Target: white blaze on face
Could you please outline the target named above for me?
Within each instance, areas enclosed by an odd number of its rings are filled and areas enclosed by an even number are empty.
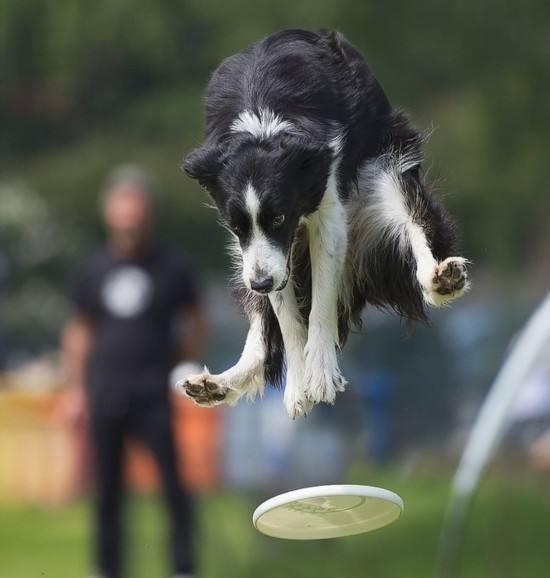
[[[246,286],[251,289],[251,281],[258,281],[269,276],[273,277],[273,288],[276,289],[282,285],[286,279],[287,271],[287,257],[281,250],[269,240],[259,225],[258,218],[260,210],[260,201],[254,188],[250,182],[245,191],[245,205],[251,221],[251,230],[250,237],[246,246],[243,250],[243,279]]]

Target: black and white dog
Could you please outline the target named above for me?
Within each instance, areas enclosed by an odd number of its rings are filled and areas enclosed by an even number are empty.
[[[181,384],[187,395],[203,406],[234,402],[242,396],[261,394],[265,383],[279,383],[286,363],[285,407],[292,417],[306,414],[316,402],[333,402],[346,383],[338,366],[337,351],[344,346],[351,324],[360,325],[362,311],[366,304],[391,308],[407,320],[426,320],[425,305],[440,306],[463,294],[468,288],[465,258],[453,256],[455,240],[453,224],[440,204],[432,197],[422,175],[422,136],[412,127],[405,115],[394,109],[358,51],[339,32],[287,30],[269,36],[222,62],[210,80],[205,99],[205,139],[203,145],[189,154],[183,165],[185,172],[208,190],[225,224],[232,235],[232,253],[238,272],[238,292],[251,325],[242,354],[236,365],[216,376],[207,371],[190,377]]]

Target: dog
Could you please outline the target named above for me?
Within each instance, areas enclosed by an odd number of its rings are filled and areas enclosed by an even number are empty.
[[[360,53],[340,33],[329,31],[286,30],[268,36],[222,62],[212,76],[205,95],[205,140],[185,158],[182,169],[208,191],[231,237],[230,250],[236,270],[236,291],[251,325],[238,363],[217,376],[207,370],[180,383],[185,393],[199,405],[234,404],[240,397],[262,395],[264,383],[279,384],[285,375],[284,405],[290,417],[305,416],[317,402],[333,403],[346,384],[337,360],[352,325],[361,326],[361,313],[367,304],[392,310],[408,321],[427,321],[426,306],[439,307],[462,295],[468,289],[467,260],[455,254],[456,234],[451,218],[430,192],[422,171],[422,136],[403,113],[394,109]]]

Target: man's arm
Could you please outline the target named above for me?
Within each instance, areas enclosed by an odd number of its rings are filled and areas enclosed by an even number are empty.
[[[207,322],[203,307],[199,304],[195,304],[184,308],[182,312],[183,331],[181,331],[181,342],[180,351],[182,359],[191,361],[199,359],[204,349],[207,335]]]
[[[85,417],[86,402],[84,388],[86,367],[93,342],[93,327],[91,321],[81,314],[75,314],[65,324],[61,333],[61,364],[63,379],[68,388],[67,394],[63,407],[63,412],[68,420],[76,422]]]

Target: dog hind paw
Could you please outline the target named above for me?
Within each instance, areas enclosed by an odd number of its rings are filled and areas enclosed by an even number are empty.
[[[437,264],[431,280],[431,286],[426,293],[426,298],[430,304],[437,306],[443,305],[463,295],[469,289],[470,283],[468,279],[467,266],[467,260],[461,257],[450,257]]]
[[[463,258],[455,258],[451,257],[439,264],[434,277],[433,281],[436,292],[442,295],[451,295],[455,293],[460,292],[464,289],[467,283],[467,276],[466,263]]]
[[[183,392],[198,405],[206,407],[210,407],[224,403],[232,403],[238,396],[238,392],[234,389],[220,382],[219,376],[211,375],[206,368],[204,372],[200,374],[190,376],[177,385],[183,389]]]

